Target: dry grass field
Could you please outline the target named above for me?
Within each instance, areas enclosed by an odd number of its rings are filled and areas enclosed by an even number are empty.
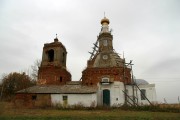
[[[180,113],[166,112],[160,112],[140,111],[133,111],[117,109],[106,109],[82,110],[59,109],[51,108],[45,109],[35,108],[37,109],[18,108],[13,107],[13,105],[9,103],[3,102],[1,102],[0,105],[0,120],[46,120],[92,120],[180,120]]]

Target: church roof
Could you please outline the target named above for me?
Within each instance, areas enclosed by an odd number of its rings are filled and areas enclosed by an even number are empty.
[[[101,52],[96,55],[94,59],[95,59],[93,66],[94,67],[101,67],[99,68],[104,67],[123,67],[123,63],[124,61],[117,53],[113,51],[106,52],[107,56],[108,54],[109,59],[107,59],[104,63],[103,60],[100,58],[106,53]]]
[[[146,80],[142,79],[136,79],[135,82],[137,85],[148,85],[149,84]]]
[[[44,48],[48,48],[57,47],[63,47],[61,48],[65,49],[66,52],[66,47],[61,43],[57,37],[57,33],[56,35],[56,39],[55,37],[54,42],[49,43],[45,43],[44,46]]]
[[[91,86],[76,85],[78,84],[72,85],[72,84],[70,85],[38,85],[24,89],[17,92],[18,93],[29,93],[48,94],[52,93],[57,94],[85,94],[96,93],[97,91],[97,87],[93,86],[89,87]]]

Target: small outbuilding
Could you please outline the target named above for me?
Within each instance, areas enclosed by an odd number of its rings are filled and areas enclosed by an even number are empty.
[[[80,85],[78,81],[77,83],[76,81],[74,82],[70,82],[65,85],[39,85],[31,87],[21,90],[16,93],[16,100],[24,99],[27,104],[27,105],[36,107],[35,106],[39,107],[44,106],[57,106],[68,107],[76,105],[79,105],[85,107],[96,107],[97,105],[97,86],[94,86],[92,87]]]

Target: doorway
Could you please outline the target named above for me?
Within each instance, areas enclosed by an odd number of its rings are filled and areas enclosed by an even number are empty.
[[[110,106],[110,90],[106,89],[104,90],[103,91],[103,106]]]

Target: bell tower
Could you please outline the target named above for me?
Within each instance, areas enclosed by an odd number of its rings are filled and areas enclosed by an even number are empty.
[[[110,23],[109,19],[104,16],[100,23],[102,24],[100,32],[98,37],[97,35],[97,40],[95,44],[94,42],[93,52],[89,52],[91,55],[90,59],[87,62],[87,67],[82,72],[82,84],[89,85],[96,85],[99,83],[106,82],[111,83],[115,81],[119,81],[124,83],[126,84],[130,84],[131,82],[131,69],[125,66],[125,59],[123,58],[117,53],[115,51],[113,48],[113,35],[112,35],[110,30],[109,29],[109,23]]]
[[[60,84],[58,85],[66,84],[66,82],[71,81],[71,74],[67,71],[66,66],[67,52],[65,47],[58,39],[56,34],[56,37],[52,43],[48,43],[44,44],[42,56],[42,60],[41,65],[39,68],[38,75],[38,84],[56,84],[54,85]]]

